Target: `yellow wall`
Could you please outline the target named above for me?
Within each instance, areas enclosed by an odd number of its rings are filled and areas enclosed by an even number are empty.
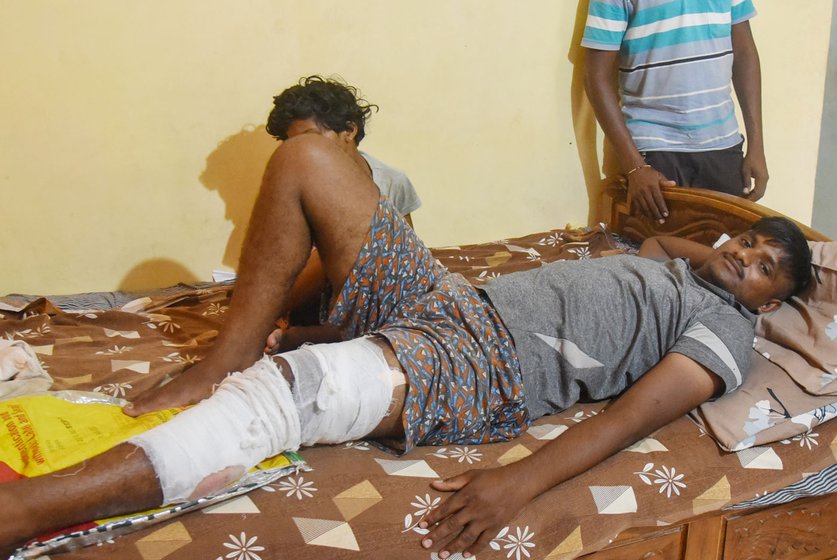
[[[0,250],[4,264],[0,292],[57,293],[163,286],[179,280],[208,279],[213,268],[234,266],[261,170],[275,143],[262,129],[274,95],[306,73],[340,74],[382,108],[371,122],[363,149],[407,171],[425,202],[413,218],[419,232],[431,246],[481,241],[587,220],[586,180],[596,180],[595,131],[581,98],[571,95],[578,5],[573,1],[535,0],[513,3],[497,0],[417,1],[250,0],[245,2],[178,0],[138,2],[99,0],[69,3],[34,0],[0,4],[2,66],[0,70],[0,185],[4,210],[0,228]],[[771,178],[766,203],[802,221],[810,220],[832,0],[761,2],[753,27],[762,56],[765,87],[766,137]],[[577,149],[576,130],[587,158],[584,174]]]

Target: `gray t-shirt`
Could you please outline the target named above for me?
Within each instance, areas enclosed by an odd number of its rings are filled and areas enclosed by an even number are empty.
[[[373,181],[384,195],[389,199],[402,216],[417,210],[421,205],[421,201],[413,185],[404,172],[389,166],[361,150],[361,154],[365,159],[371,168]]]
[[[578,401],[606,399],[617,395],[626,389],[670,352],[682,353],[722,378],[728,392],[739,386],[747,372],[754,335],[754,316],[734,300],[732,295],[694,275],[684,259],[661,262],[629,255],[555,263],[531,270],[502,276],[488,283],[484,289],[512,335],[520,359],[527,405],[533,418],[565,409]]]

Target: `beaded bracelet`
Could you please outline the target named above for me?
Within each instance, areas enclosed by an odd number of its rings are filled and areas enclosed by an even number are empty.
[[[625,173],[625,177],[627,178],[628,177],[633,173],[641,169],[646,168],[650,168],[651,166],[650,164],[644,163],[633,168]]]

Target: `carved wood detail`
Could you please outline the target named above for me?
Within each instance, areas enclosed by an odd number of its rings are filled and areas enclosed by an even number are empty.
[[[610,205],[609,217],[611,229],[630,239],[639,242],[652,235],[675,235],[708,244],[712,243],[723,233],[735,235],[749,229],[750,225],[762,217],[783,216],[782,214],[760,205],[731,195],[695,188],[671,188],[664,191],[670,215],[664,224],[659,224],[647,218],[633,215],[628,211],[626,192],[618,187],[609,187],[603,198],[603,203]],[[828,241],[828,237],[807,226],[797,223],[809,239],[817,241]]]
[[[834,503],[836,496],[817,498],[791,503],[779,508],[770,508],[745,515],[727,518],[727,523],[724,555],[725,559],[773,558],[787,560],[816,559],[832,559],[837,557],[837,508]]]

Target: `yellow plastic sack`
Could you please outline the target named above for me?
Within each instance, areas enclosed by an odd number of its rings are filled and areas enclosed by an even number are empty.
[[[46,474],[72,465],[99,454],[125,440],[172,418],[179,410],[173,409],[160,411],[133,418],[122,413],[120,406],[114,404],[70,402],[49,393],[0,401],[0,460],[18,476],[31,477]]]
[[[65,468],[97,455],[136,435],[167,421],[177,414],[181,409],[168,409],[154,412],[135,418],[125,415],[118,404],[87,402],[82,393],[65,392],[53,394],[42,394],[0,401],[0,482],[12,479],[42,475]],[[285,466],[291,463],[282,455],[262,461],[260,470]],[[66,400],[63,396],[72,395],[73,401]]]
[[[181,409],[168,409],[133,418],[121,413],[121,401],[97,394],[72,391],[46,393],[0,401],[0,483],[47,474],[73,465],[95,456],[138,434],[171,419]],[[242,494],[300,469],[307,470],[305,463],[295,452],[287,452],[265,460],[240,480],[214,495],[201,498],[192,502],[119,517],[92,521],[33,541],[13,554],[14,559],[35,558],[49,552],[59,552],[99,542]]]

